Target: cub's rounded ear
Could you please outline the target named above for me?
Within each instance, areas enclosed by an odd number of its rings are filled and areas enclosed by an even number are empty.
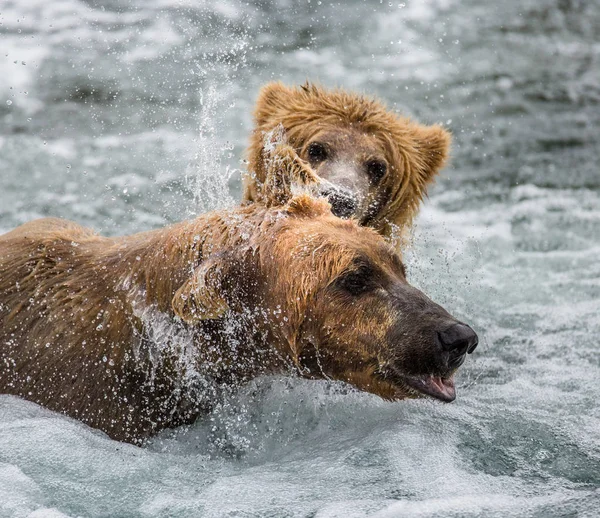
[[[258,127],[269,125],[269,122],[281,120],[281,115],[283,111],[288,111],[290,102],[294,97],[294,91],[280,82],[271,82],[262,87],[257,98],[256,107],[254,111],[254,119]]]
[[[417,149],[420,153],[419,161],[421,166],[419,171],[423,185],[425,186],[433,181],[434,177],[445,164],[448,159],[451,141],[451,134],[445,129],[438,125],[427,126],[419,125],[415,130],[415,140]]]
[[[228,270],[227,258],[220,254],[216,254],[203,262],[193,273],[190,279],[183,284],[176,292],[171,302],[174,313],[187,323],[194,323],[204,320],[220,318],[228,309],[228,305],[224,297],[224,278]]]

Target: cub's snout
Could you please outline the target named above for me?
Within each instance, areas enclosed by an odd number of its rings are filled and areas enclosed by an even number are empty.
[[[320,194],[328,200],[331,205],[332,212],[335,216],[343,218],[349,218],[355,215],[359,206],[359,202],[357,194],[347,189],[341,188],[327,182],[323,182],[326,184],[320,189]]]

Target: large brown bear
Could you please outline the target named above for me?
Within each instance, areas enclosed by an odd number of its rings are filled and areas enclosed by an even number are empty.
[[[262,157],[263,135],[281,124],[290,144],[321,178],[321,194],[329,198],[334,214],[343,217],[356,217],[361,225],[372,227],[385,236],[391,236],[396,226],[403,232],[409,227],[429,186],[448,157],[450,134],[440,126],[424,126],[390,112],[378,101],[342,90],[328,90],[308,84],[295,89],[277,82],[266,85],[261,89],[254,112],[255,126],[248,151],[248,172],[244,180],[244,202],[261,201],[261,186],[266,176]]]
[[[219,386],[239,383],[265,372],[295,371],[306,376],[342,380],[391,400],[423,394],[448,402],[455,398],[453,374],[478,343],[475,333],[407,283],[401,259],[375,231],[333,216],[327,201],[291,192],[294,184],[310,183],[312,171],[303,167],[290,147],[276,145],[263,193],[268,202],[208,214],[163,229],[117,238],[105,238],[72,222],[56,219],[34,220],[0,237],[0,392],[18,395],[83,421],[119,440],[138,442],[161,429],[189,422],[212,404]]]

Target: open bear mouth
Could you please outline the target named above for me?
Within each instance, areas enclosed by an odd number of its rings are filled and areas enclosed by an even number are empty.
[[[402,387],[406,390],[406,388],[417,395],[423,395],[431,397],[447,403],[454,401],[456,398],[456,393],[454,377],[454,372],[445,378],[445,376],[429,374],[425,375],[406,375],[395,372],[388,372],[382,378],[386,380]]]
[[[402,376],[402,381],[411,388],[416,391],[444,402],[451,402],[455,400],[456,395],[455,385],[453,375],[448,378],[440,376],[428,375],[411,377],[407,376]]]

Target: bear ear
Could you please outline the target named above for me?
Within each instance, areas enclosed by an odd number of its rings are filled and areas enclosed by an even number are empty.
[[[451,134],[441,126],[437,125],[430,126],[420,126],[416,129],[415,136],[416,147],[420,152],[420,173],[423,186],[425,186],[432,182],[434,178],[439,171],[445,164],[448,159],[451,141]]]
[[[325,215],[332,215],[331,206],[325,198],[316,198],[307,194],[302,194],[293,197],[289,202],[287,206],[287,213],[296,217],[303,218],[314,218]]]
[[[262,87],[258,96],[254,113],[255,122],[258,127],[262,127],[272,121],[279,120],[281,112],[289,110],[289,103],[294,99],[294,91],[280,82],[271,82]]]
[[[194,272],[190,279],[183,284],[176,292],[171,303],[174,313],[184,321],[191,324],[204,320],[220,318],[228,309],[228,305],[224,297],[224,277],[227,271],[225,257],[221,254],[216,254],[203,262]]]

